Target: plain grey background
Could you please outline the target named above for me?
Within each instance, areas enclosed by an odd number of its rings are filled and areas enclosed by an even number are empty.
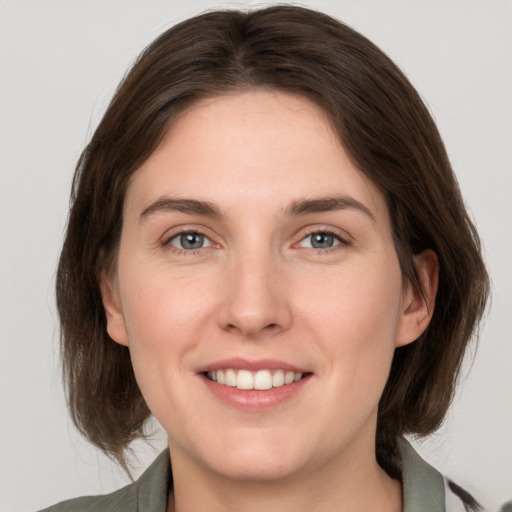
[[[128,482],[127,477],[100,453],[81,439],[68,420],[61,383],[58,355],[58,332],[53,289],[56,263],[66,221],[69,188],[75,162],[101,116],[120,78],[138,53],[164,29],[192,15],[216,7],[266,6],[274,2],[253,2],[106,0],[0,0],[0,276],[0,510],[16,512],[35,510],[72,496],[108,492]],[[512,496],[512,346],[511,341],[512,263],[512,178],[512,2],[504,0],[309,0],[301,4],[330,13],[365,34],[393,58],[419,90],[434,115],[443,136],[465,198],[483,238],[485,253],[493,281],[493,299],[474,362],[466,361],[465,376],[443,429],[417,447],[432,464],[474,493],[490,509]],[[166,442],[157,430],[153,447],[138,443],[135,475],[139,474]]]

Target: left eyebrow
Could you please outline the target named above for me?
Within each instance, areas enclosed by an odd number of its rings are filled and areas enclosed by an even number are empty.
[[[329,196],[320,198],[303,199],[294,201],[286,208],[285,213],[292,216],[298,216],[313,213],[325,212],[350,208],[357,210],[363,213],[375,222],[376,218],[370,209],[362,203],[355,199],[349,196]]]
[[[141,212],[140,217],[141,219],[160,213],[172,211],[177,211],[182,213],[194,215],[194,214],[199,215],[218,218],[222,217],[222,214],[218,207],[209,202],[192,199],[186,199],[166,197],[161,197],[161,198],[149,205]]]

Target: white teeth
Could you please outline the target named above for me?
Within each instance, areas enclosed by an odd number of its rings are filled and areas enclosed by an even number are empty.
[[[273,385],[273,381],[272,376],[269,370],[259,370],[254,377],[254,389],[261,390],[271,389]]]
[[[282,370],[277,370],[274,374],[272,378],[272,386],[275,387],[279,387],[285,384],[284,371]]]
[[[294,380],[294,372],[290,371],[287,371],[284,377],[284,383],[287,384],[291,384]]]
[[[236,387],[239,389],[254,389],[254,380],[253,376],[251,372],[247,370],[239,370],[237,377]]]
[[[256,372],[252,372],[244,369],[238,370],[228,368],[226,369],[207,372],[207,376],[210,380],[215,381],[220,384],[244,390],[267,390],[273,387],[279,387],[300,381],[304,375],[303,373],[296,373],[292,371],[278,370],[260,370]]]
[[[225,385],[233,387],[237,387],[237,377],[236,372],[232,369],[227,369],[225,372]]]

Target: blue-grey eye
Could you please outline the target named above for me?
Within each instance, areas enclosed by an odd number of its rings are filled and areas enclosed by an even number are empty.
[[[187,232],[185,233],[181,233],[173,237],[170,241],[170,245],[186,250],[194,250],[203,248],[211,245],[210,240],[204,235],[200,233],[196,232]]]
[[[308,235],[302,240],[301,244],[303,247],[307,247],[317,249],[328,249],[334,247],[340,243],[340,239],[335,235],[331,233],[327,232],[316,232]]]

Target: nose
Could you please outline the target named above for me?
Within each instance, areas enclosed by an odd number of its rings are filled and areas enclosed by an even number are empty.
[[[224,289],[223,300],[219,310],[218,318],[219,326],[224,330],[241,335],[246,338],[254,339],[281,332],[289,328],[292,321],[292,314],[285,279],[284,272],[280,272],[279,263],[269,255],[253,255],[249,257],[240,257],[231,262],[226,283]]]

